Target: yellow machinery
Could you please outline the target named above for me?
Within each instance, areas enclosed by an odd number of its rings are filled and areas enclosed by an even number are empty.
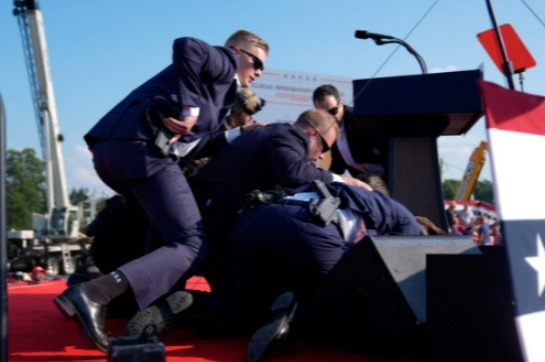
[[[474,150],[470,158],[462,179],[461,183],[457,191],[455,198],[455,200],[469,200],[470,196],[473,191],[483,166],[486,160],[487,141],[481,141],[480,145]]]

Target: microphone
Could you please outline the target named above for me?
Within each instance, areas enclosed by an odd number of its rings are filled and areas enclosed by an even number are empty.
[[[356,30],[355,33],[355,37],[359,39],[371,39],[375,40],[390,39],[397,39],[391,36],[377,33],[372,33],[365,30]]]
[[[376,45],[380,45],[396,43],[401,45],[406,48],[408,52],[415,56],[421,68],[423,74],[427,74],[427,68],[423,59],[412,47],[403,40],[387,35],[376,33],[372,33],[365,30],[355,30],[355,37],[359,39],[372,39]]]

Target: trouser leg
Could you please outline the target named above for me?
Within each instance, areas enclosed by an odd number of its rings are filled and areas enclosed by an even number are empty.
[[[200,224],[200,214],[193,196],[185,178],[176,164],[172,164],[151,177],[131,186],[132,192],[147,213],[150,219],[166,242],[165,246],[161,247],[142,257],[124,265],[118,269],[127,277],[140,308],[144,308],[156,299],[169,291],[180,278],[188,278],[197,271],[198,266],[206,257],[206,249],[202,241],[202,228]]]

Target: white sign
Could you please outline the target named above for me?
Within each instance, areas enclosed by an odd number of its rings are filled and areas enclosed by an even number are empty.
[[[254,92],[259,97],[265,99],[266,103],[265,107],[256,116],[256,121],[265,123],[284,122],[293,123],[301,113],[314,107],[312,103],[312,95],[315,89],[321,85],[326,84],[332,84],[338,89],[346,104],[352,100],[353,95],[352,86],[352,79],[326,75],[314,74],[273,69],[267,69],[262,76],[252,83],[250,90]]]

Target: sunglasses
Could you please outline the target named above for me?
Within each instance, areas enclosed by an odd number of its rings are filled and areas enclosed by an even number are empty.
[[[323,134],[326,134],[332,126],[333,127],[336,123],[336,121],[333,121],[323,132],[319,132],[318,135],[322,144],[322,153],[326,153],[326,152],[330,151],[331,148],[323,136]],[[317,129],[316,129],[316,130],[320,131]],[[334,107],[337,108],[339,107]]]
[[[337,115],[337,114],[339,111],[339,106],[336,106],[332,108],[327,110],[327,112],[333,116]]]
[[[254,69],[263,71],[264,69],[264,65],[262,61],[258,57],[251,53],[243,49],[240,49],[240,51],[251,57],[253,64]]]
[[[243,111],[247,114],[251,116],[255,114],[256,112],[250,110],[246,108],[244,108]]]
[[[319,133],[319,137],[321,141],[322,145],[322,153],[324,153],[328,152],[331,148],[324,138],[321,133]]]

